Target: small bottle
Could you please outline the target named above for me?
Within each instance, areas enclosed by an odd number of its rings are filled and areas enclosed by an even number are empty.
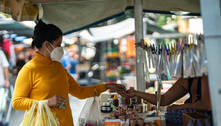
[[[114,106],[117,107],[119,106],[119,102],[117,94],[114,94],[113,103]]]

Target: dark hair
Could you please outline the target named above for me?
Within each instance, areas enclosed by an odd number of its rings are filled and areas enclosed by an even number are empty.
[[[3,35],[0,35],[0,44],[3,44],[3,39],[4,41],[3,36]]]
[[[56,40],[61,36],[62,36],[62,32],[61,29],[56,26],[52,24],[47,24],[40,20],[39,20],[37,24],[34,29],[33,41],[31,46],[34,48],[35,47],[39,49],[43,46],[42,45],[45,41],[49,41],[51,43]]]

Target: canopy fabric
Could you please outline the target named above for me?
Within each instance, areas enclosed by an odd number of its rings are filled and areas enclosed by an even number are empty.
[[[148,10],[165,11],[179,11],[195,13],[200,13],[200,0],[143,0],[143,6],[144,10]]]
[[[38,15],[38,11],[39,11],[37,6],[32,4],[29,0],[0,0],[0,7],[1,11],[4,11],[2,12],[7,13],[11,15],[13,19],[17,20],[17,21],[34,20],[36,19]]]
[[[63,31],[64,32],[70,33],[77,30],[86,28],[88,28],[84,26],[90,26],[97,23],[102,22],[102,21],[111,17],[118,16],[122,14],[124,14],[125,9],[129,6],[133,5],[134,4],[129,4],[127,0],[98,0],[82,1],[76,0],[75,2],[63,3],[54,3],[42,4],[43,12],[43,19],[49,23],[52,23],[58,25]],[[195,13],[200,13],[200,7],[199,0],[143,0],[143,6],[144,10],[170,11],[183,11]]]
[[[0,5],[8,8],[3,8],[3,10],[13,10],[12,8],[14,7],[16,11],[10,11],[14,19],[19,20],[32,20],[36,19],[36,10],[43,13],[38,13],[40,17],[48,23],[52,23],[56,25],[61,28],[63,32],[68,33],[81,29],[86,28],[95,24],[116,16],[123,15],[128,7],[134,7],[133,0],[29,0],[20,0],[20,2],[15,2],[15,0],[0,0]],[[143,0],[143,6],[144,10],[149,11],[182,11],[196,13],[200,13],[200,0]],[[36,4],[40,5],[36,9]],[[19,5],[16,9],[15,5]],[[7,7],[5,3],[8,3]],[[1,1],[4,1],[3,4]]]
[[[89,42],[100,42],[114,39],[123,37],[129,34],[131,34],[135,32],[135,24],[134,26],[135,21],[134,18],[129,18],[125,20],[117,23],[115,24],[104,26],[100,27],[90,28],[87,30],[81,30],[83,31],[79,32],[79,36],[83,39],[88,41]],[[147,27],[149,32],[167,33],[174,33],[176,32],[166,30],[161,28],[155,24],[152,23],[148,18],[144,18],[143,21],[146,25],[143,26]],[[76,34],[72,34],[72,36],[76,36]],[[71,34],[67,35],[68,36]],[[146,30],[145,32],[147,32]]]
[[[23,24],[15,21],[11,19],[0,19],[0,31],[6,30],[7,31],[10,33],[17,34],[19,36],[21,36],[32,37],[33,33],[33,28],[26,26]]]
[[[90,28],[88,33],[88,30],[84,30],[79,33],[80,37],[90,42],[97,42],[109,40],[122,37],[123,36],[133,33],[135,30],[134,21],[135,23],[134,19],[130,18],[116,24],[106,26],[95,28]]]
[[[109,17],[123,12],[126,7],[127,3],[125,0],[92,0],[92,1],[64,3],[54,4],[42,4],[43,10],[43,19],[49,23],[52,23],[58,25],[58,27],[62,28],[63,32],[70,32],[77,29],[82,28],[85,26],[90,25],[90,24]]]

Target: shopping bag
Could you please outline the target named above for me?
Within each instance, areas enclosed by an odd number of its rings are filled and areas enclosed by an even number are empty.
[[[30,110],[26,111],[24,117],[23,121],[21,122],[20,126],[59,126],[59,122],[55,115],[51,112],[50,108],[49,108],[47,100],[42,100],[44,101],[34,101],[32,107],[31,106]],[[37,110],[34,109],[37,107]]]
[[[6,112],[7,110],[7,103],[8,93],[8,89],[4,88],[0,88],[0,112]]]
[[[183,54],[182,56],[182,50],[183,46],[182,41],[184,40],[180,40],[178,44],[177,42],[176,51],[174,55],[175,56],[174,59],[174,68],[173,77],[180,78],[182,77],[182,62],[183,64],[182,60],[183,62],[182,58]]]
[[[81,112],[79,120],[80,126],[101,126],[102,124],[100,116],[99,102],[99,98],[97,97],[93,97],[95,98],[91,98],[87,99],[87,100]]]
[[[206,53],[204,40],[203,40],[202,36],[199,37],[200,41],[199,39],[200,54],[200,61],[199,59],[200,63],[199,63],[200,65],[201,77],[204,73],[204,75],[208,75],[208,66],[207,68],[208,65]]]

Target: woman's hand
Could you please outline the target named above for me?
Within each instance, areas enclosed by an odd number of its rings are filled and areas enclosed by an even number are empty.
[[[59,107],[59,109],[61,104],[63,104],[65,107],[66,105],[66,99],[60,96],[56,96],[56,95],[48,99],[48,105],[51,107]]]
[[[126,97],[127,97],[126,93],[126,89],[125,86],[118,84],[106,84],[106,88],[112,90],[113,91],[117,91],[117,94],[118,92],[121,96]]]

